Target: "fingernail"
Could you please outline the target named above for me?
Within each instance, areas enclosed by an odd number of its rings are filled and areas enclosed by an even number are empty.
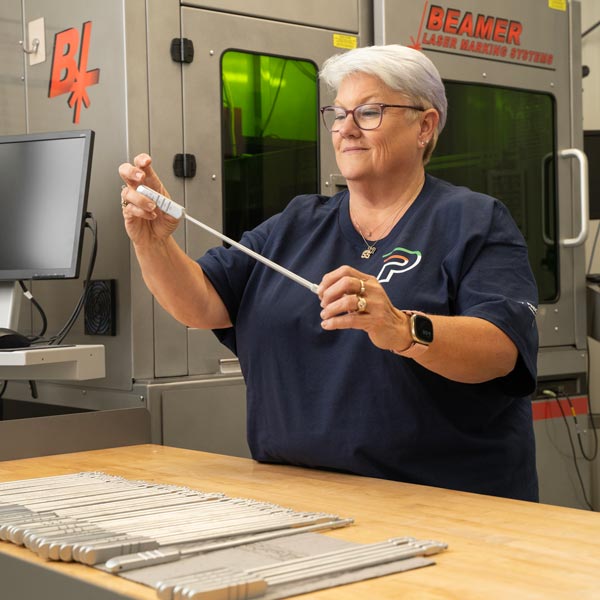
[[[141,180],[142,178],[142,174],[141,172],[137,172],[135,175],[136,180]]]

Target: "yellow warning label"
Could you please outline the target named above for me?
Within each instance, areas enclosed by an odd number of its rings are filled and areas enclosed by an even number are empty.
[[[567,7],[567,0],[548,0],[548,4],[549,8],[557,10],[566,11]]]
[[[333,34],[333,46],[337,48],[346,49],[353,49],[357,47],[357,37],[355,36],[340,34]]]

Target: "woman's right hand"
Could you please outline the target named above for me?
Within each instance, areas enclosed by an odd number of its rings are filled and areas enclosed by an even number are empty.
[[[170,197],[151,165],[153,159],[147,154],[139,154],[134,159],[133,164],[125,163],[119,166],[119,174],[125,184],[122,189],[121,196],[125,229],[132,242],[138,247],[162,241],[169,237],[177,228],[179,221],[161,211],[152,200],[140,194],[136,190],[139,185],[143,184],[168,197]]]

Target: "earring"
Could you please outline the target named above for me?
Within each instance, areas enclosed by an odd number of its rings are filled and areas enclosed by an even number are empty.
[[[421,139],[420,141],[419,139],[419,143],[421,146],[425,146],[427,142],[427,141]]]

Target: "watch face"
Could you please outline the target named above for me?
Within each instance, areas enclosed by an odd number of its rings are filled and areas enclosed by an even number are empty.
[[[419,342],[425,344],[430,344],[433,340],[433,325],[431,320],[427,317],[416,313],[413,317],[414,329],[414,333]]]

